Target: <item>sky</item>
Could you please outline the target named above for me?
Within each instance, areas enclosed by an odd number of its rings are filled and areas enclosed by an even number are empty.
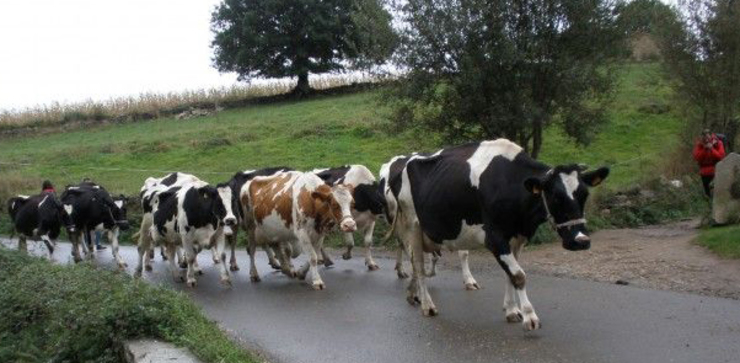
[[[237,83],[235,74],[221,74],[212,67],[210,15],[218,0],[0,0],[0,110],[17,110],[57,102],[64,104],[83,101],[90,99],[98,101],[120,96],[133,96],[149,92],[163,93],[232,85]],[[676,0],[662,0],[675,5]]]
[[[161,93],[230,85],[236,82],[236,74],[221,74],[212,67],[210,13],[219,0],[1,0],[0,5],[0,110],[17,109],[54,102],[67,103],[88,100],[103,100],[118,96],[136,95],[147,92]]]

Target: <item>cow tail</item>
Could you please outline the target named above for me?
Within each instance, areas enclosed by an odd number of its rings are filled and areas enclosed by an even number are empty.
[[[400,207],[400,203],[401,202],[397,201],[393,220],[391,224],[391,227],[386,235],[383,240],[382,243],[384,245],[391,239],[394,233],[396,226],[398,218],[399,220],[401,210]]]
[[[140,231],[136,231],[131,237],[132,241],[133,242],[138,245],[138,240],[140,236]]]

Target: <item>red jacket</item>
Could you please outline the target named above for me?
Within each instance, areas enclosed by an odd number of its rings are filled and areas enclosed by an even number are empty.
[[[714,141],[714,146],[710,149],[704,148],[704,144],[701,139],[696,143],[693,152],[693,156],[700,166],[700,176],[714,176],[715,172],[715,165],[725,157],[725,151],[723,143],[715,135],[711,135]]]

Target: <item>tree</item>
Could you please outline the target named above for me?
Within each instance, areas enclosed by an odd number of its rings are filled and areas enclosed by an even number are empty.
[[[224,0],[212,13],[211,26],[215,36],[212,44],[215,54],[214,65],[220,72],[237,72],[241,81],[256,77],[299,77],[295,92],[304,94],[310,91],[308,79],[310,73],[321,73],[344,70],[348,68],[363,68],[382,63],[390,56],[397,42],[397,37],[391,26],[391,16],[383,7],[382,0]]]
[[[643,33],[652,34],[656,32],[659,26],[666,21],[675,17],[674,13],[669,6],[659,0],[634,0],[632,1],[619,3],[616,7],[618,25],[629,35],[636,33]]]
[[[398,62],[408,71],[407,76],[397,84],[388,98],[394,109],[394,119],[399,126],[421,127],[440,132],[448,143],[502,137],[518,142],[536,158],[542,147],[543,129],[554,122],[560,124],[565,132],[579,142],[586,143],[590,141],[600,123],[604,121],[603,108],[613,83],[610,61],[616,59],[624,47],[623,33],[617,28],[612,4],[599,0],[409,0],[398,8],[404,22]]]
[[[733,150],[740,125],[740,48],[740,1],[732,0],[694,0],[681,1],[677,20],[666,24],[661,33],[661,52],[664,56],[664,62],[669,78],[675,81],[675,87],[681,103],[686,110],[689,117],[689,127],[694,129],[707,128],[726,134],[728,143],[727,150]]]

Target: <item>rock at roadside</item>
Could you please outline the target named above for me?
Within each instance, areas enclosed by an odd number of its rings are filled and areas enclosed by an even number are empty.
[[[740,221],[740,154],[735,153],[731,153],[716,165],[715,172],[712,211],[714,221],[719,224],[735,223]]]
[[[177,347],[172,344],[155,340],[142,339],[140,340],[128,341],[124,343],[124,356],[126,363],[168,363],[172,362],[185,363],[203,363],[186,349]]]

